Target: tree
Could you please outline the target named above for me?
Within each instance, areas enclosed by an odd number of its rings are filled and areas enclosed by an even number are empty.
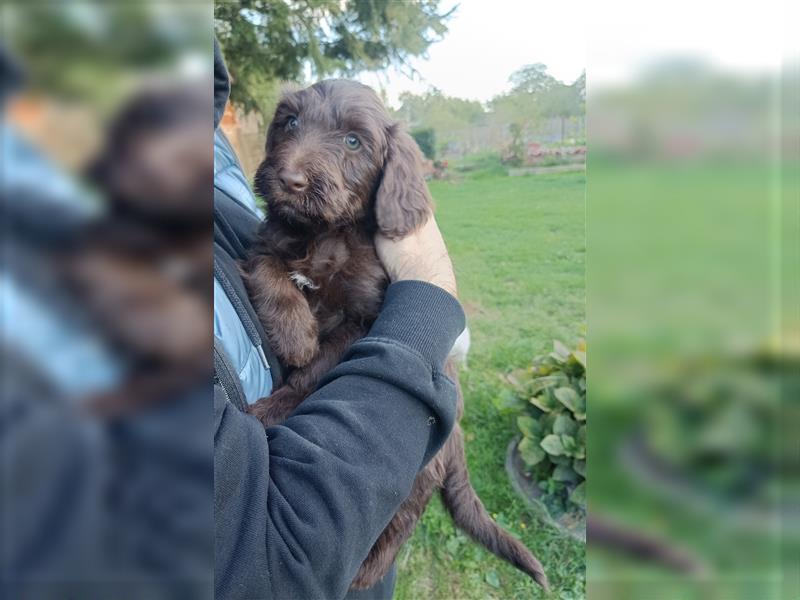
[[[347,0],[334,2],[329,0],[234,0],[215,3],[215,30],[233,79],[231,100],[246,110],[257,109],[264,113],[268,107],[263,98],[272,94],[279,80],[297,80],[308,70],[315,77],[330,75],[351,75],[362,70],[379,70],[392,66],[407,66],[410,57],[423,55],[431,44],[441,39],[447,30],[446,21],[453,11],[439,12],[439,0],[419,0],[415,2],[398,2],[391,0]]]
[[[524,66],[513,73],[509,78],[512,88],[508,93],[494,98],[489,104],[492,111],[492,119],[498,126],[509,127],[509,132],[513,139],[512,145],[520,145],[524,131],[529,129],[547,117],[547,104],[544,99],[552,89],[561,84],[556,79],[547,73],[547,67],[542,62]]]
[[[209,20],[204,6],[193,3],[111,2],[95,0],[88,2],[23,2],[7,3],[2,7],[3,31],[12,52],[20,58],[33,88],[66,97],[88,100],[99,105],[115,105],[118,96],[124,95],[132,75],[170,67],[181,56],[190,51],[207,51]]]
[[[547,72],[547,66],[541,62],[524,66],[515,72],[510,76],[509,80],[512,85],[511,93],[539,94],[547,91],[559,82]]]
[[[586,86],[586,76],[585,69],[572,85],[579,100],[579,105],[581,112],[585,112]]]
[[[436,145],[434,149],[434,153],[452,143],[464,142],[464,136],[466,132],[482,124],[485,120],[485,110],[479,102],[450,97],[445,95],[439,90],[433,89],[423,94],[419,95],[406,92],[400,95],[401,106],[395,113],[398,118],[404,121],[413,129],[434,129]]]
[[[560,119],[560,138],[563,143],[565,135],[565,124],[568,119],[583,115],[585,108],[585,72],[573,83],[569,85],[557,81],[542,94],[542,105],[543,113],[549,117]]]
[[[581,118],[585,110],[585,72],[571,84],[566,84],[556,79],[547,72],[547,67],[541,63],[527,65],[516,71],[509,78],[512,88],[508,93],[495,97],[490,103],[492,121],[499,127],[507,127],[512,140],[509,152],[516,153],[519,149],[525,131],[531,132],[550,119],[560,119],[560,140],[564,140],[567,120]]]
[[[511,142],[508,148],[508,158],[507,162],[513,166],[520,166],[523,162],[525,158],[525,145],[523,139],[523,131],[522,126],[518,123],[512,122],[509,126],[509,132],[511,136]]]

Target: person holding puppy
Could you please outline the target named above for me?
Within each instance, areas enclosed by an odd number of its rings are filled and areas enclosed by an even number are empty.
[[[355,343],[340,364],[325,377],[323,385],[283,424],[266,429],[245,410],[281,383],[283,374],[249,305],[235,265],[253,240],[260,218],[234,154],[219,130],[215,134],[215,471],[215,597],[224,598],[342,598],[371,547],[411,489],[416,474],[446,441],[456,418],[456,391],[452,381],[438,375],[454,342],[464,328],[464,314],[456,298],[456,282],[442,237],[433,218],[403,239],[376,238],[377,253],[391,280],[381,311],[366,341]],[[217,129],[229,92],[228,77],[219,48],[215,42],[215,125]],[[395,576],[392,570],[378,586],[346,597],[391,598]]]

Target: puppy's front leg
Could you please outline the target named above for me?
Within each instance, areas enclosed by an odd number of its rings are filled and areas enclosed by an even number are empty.
[[[310,363],[319,350],[318,325],[305,297],[290,278],[285,264],[275,257],[263,255],[251,259],[245,266],[244,278],[254,307],[267,334],[272,349],[282,361],[291,366],[302,367]]]
[[[286,384],[275,391],[268,397],[260,399],[251,407],[249,413],[257,417],[267,427],[284,421],[310,393],[314,391],[322,377],[331,369],[337,365],[347,350],[354,342],[365,334],[363,328],[353,323],[345,323],[323,340],[314,359],[304,367],[296,369],[288,376]]]

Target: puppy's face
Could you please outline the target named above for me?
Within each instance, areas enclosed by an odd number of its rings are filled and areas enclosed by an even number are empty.
[[[266,200],[271,216],[304,226],[338,227],[360,222],[374,211],[378,227],[385,233],[395,236],[404,235],[424,221],[430,211],[430,198],[421,175],[420,153],[414,141],[391,120],[378,96],[369,88],[359,83],[345,80],[325,80],[306,89],[285,94],[281,100],[268,130],[265,158],[255,176],[255,190]]]
[[[285,94],[278,106],[268,132],[265,158],[256,175],[256,189],[267,201],[271,214],[302,224],[337,225],[356,222],[364,217],[377,184],[386,155],[391,122],[377,95],[368,88],[356,82],[335,80],[320,82],[306,89]]]

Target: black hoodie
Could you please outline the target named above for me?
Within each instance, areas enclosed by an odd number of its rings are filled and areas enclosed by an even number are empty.
[[[438,287],[419,281],[402,281],[389,286],[381,312],[367,337],[353,345],[340,365],[330,372],[319,387],[284,424],[265,430],[258,421],[235,408],[219,385],[215,390],[215,486],[214,503],[216,527],[215,595],[219,599],[248,598],[343,598],[367,552],[411,490],[414,477],[445,441],[455,421],[456,386],[441,372],[449,350],[464,327],[464,316],[458,301]],[[215,41],[215,127],[222,113],[230,89],[224,63]]]

